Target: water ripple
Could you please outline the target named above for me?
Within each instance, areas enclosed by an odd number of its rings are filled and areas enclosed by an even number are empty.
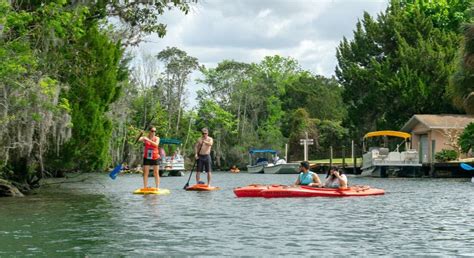
[[[235,187],[255,183],[288,184],[294,182],[294,175],[262,175],[214,173],[214,182],[224,190],[212,192],[188,192],[181,190],[188,177],[162,178],[162,187],[171,189],[171,195],[161,196],[146,196],[130,194],[142,184],[139,175],[124,175],[113,181],[105,175],[92,175],[86,182],[42,189],[37,194],[18,199],[0,199],[0,256],[86,256],[90,255],[135,256],[157,255],[188,256],[226,256],[230,255],[249,256],[296,255],[313,256],[329,255],[334,256],[393,256],[425,255],[430,256],[474,256],[474,230],[472,216],[474,209],[474,196],[472,184],[464,179],[384,179],[349,177],[352,184],[369,185],[387,190],[385,196],[354,198],[306,198],[284,199],[236,198],[231,190]]]

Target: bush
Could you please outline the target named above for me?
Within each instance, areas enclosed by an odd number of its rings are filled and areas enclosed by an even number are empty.
[[[468,153],[470,149],[472,149],[474,146],[474,123],[471,123],[467,125],[463,132],[460,136],[458,142],[462,152],[464,153]]]
[[[456,151],[454,150],[450,150],[444,149],[435,154],[435,158],[437,161],[444,162],[448,161],[455,160],[458,158],[458,155]]]

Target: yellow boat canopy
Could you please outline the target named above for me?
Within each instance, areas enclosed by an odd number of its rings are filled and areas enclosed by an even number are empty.
[[[388,131],[379,131],[371,132],[367,133],[364,137],[364,139],[372,137],[383,136],[392,136],[407,139],[411,137],[411,134],[403,132],[397,131],[392,131],[386,130]]]

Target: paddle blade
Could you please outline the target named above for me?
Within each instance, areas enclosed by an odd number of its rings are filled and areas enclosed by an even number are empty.
[[[185,191],[189,186],[189,181],[188,184],[187,182],[183,188]]]
[[[461,165],[460,165],[462,169],[470,171],[470,170],[474,170],[474,167],[470,166],[470,165],[465,163],[461,163]]]
[[[115,179],[120,172],[122,168],[122,164],[120,164],[116,166],[109,174],[109,176],[111,179]]]

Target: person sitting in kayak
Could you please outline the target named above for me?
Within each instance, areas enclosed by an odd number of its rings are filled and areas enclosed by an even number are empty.
[[[295,185],[303,185],[316,187],[320,187],[322,186],[321,181],[318,175],[315,173],[309,170],[310,166],[308,162],[304,161],[300,163],[300,172],[301,172],[298,176],[297,181],[296,179]]]
[[[346,175],[343,174],[342,170],[341,170],[337,167],[331,167],[326,176],[326,181],[325,179],[324,187],[331,188],[347,188],[348,182]]]

